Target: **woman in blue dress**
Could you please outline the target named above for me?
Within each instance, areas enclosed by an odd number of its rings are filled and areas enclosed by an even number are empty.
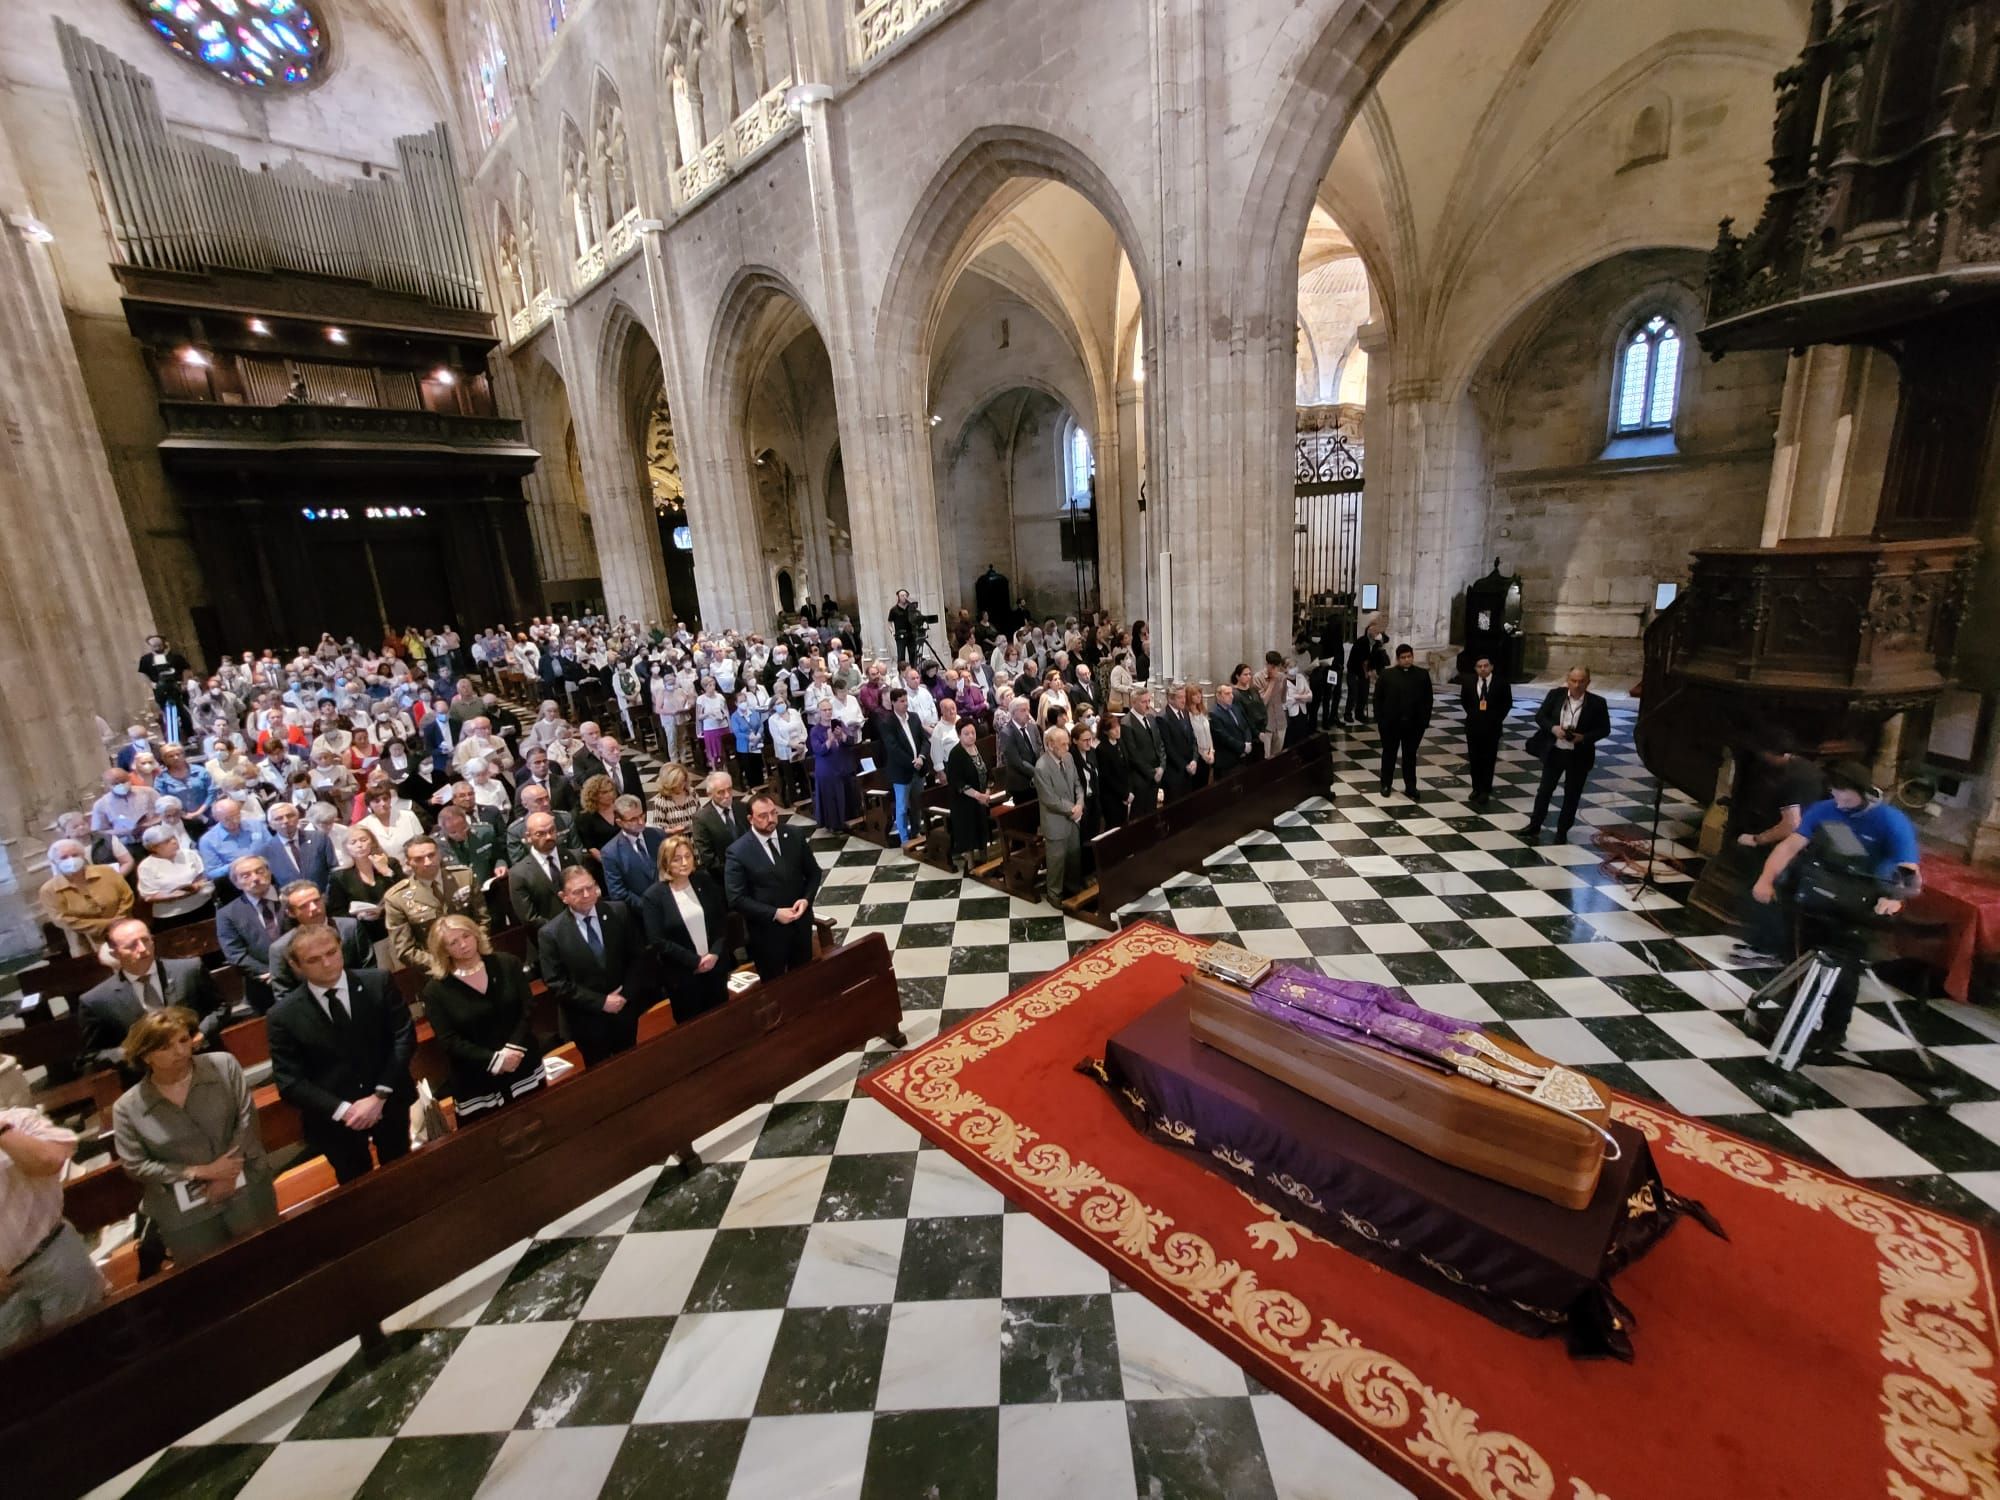
[[[848,821],[858,815],[858,790],[855,785],[853,767],[853,749],[856,732],[835,719],[831,701],[822,701],[807,734],[814,772],[813,817],[822,827],[837,830],[844,829]]]

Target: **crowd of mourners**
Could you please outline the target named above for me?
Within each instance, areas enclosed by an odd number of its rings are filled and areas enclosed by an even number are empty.
[[[679,1023],[722,1003],[741,950],[767,980],[810,960],[819,868],[791,811],[841,830],[862,814],[864,777],[887,785],[899,842],[922,836],[927,788],[945,787],[952,862],[968,870],[985,856],[1001,808],[1036,804],[1052,903],[1077,890],[1089,838],[1333,723],[1354,653],[1345,644],[1238,666],[1213,687],[1157,683],[1144,622],[928,619],[901,595],[875,653],[830,598],[768,636],[582,615],[478,632],[409,629],[368,645],[328,635],[294,652],[245,652],[202,675],[157,635],[139,662],[158,711],[109,738],[100,796],[56,821],[40,908],[75,956],[93,956],[109,973],[77,1006],[84,1068],[117,1068],[129,1086],[113,1110],[118,1161],[142,1186],[142,1213],[181,1264],[275,1218],[272,1174],[243,1070],[220,1041],[223,1025],[249,1012],[265,1016],[274,1081],[341,1182],[406,1153],[411,1143],[413,1010],[421,1011],[450,1062],[450,1102],[461,1122],[531,1095],[550,1075],[529,1015],[538,973],[586,1067],[633,1044],[640,1012],[664,998]],[[0,1347],[72,1314],[101,1294],[101,1281],[52,1188],[77,1141],[31,1107],[0,1108]],[[223,966],[159,952],[174,929],[210,922]],[[526,961],[494,948],[501,922],[526,928]],[[1388,665],[1371,634],[1352,702]],[[216,983],[229,970],[240,980],[240,1001]]]

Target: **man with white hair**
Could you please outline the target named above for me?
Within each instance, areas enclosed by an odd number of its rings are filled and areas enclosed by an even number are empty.
[[[723,874],[728,848],[749,829],[749,804],[733,795],[733,780],[726,771],[715,771],[704,780],[703,787],[708,799],[695,816],[693,823],[693,839],[696,855],[703,868],[718,878]]]
[[[1032,786],[1039,805],[1044,847],[1046,900],[1059,909],[1065,896],[1080,884],[1081,825],[1084,811],[1084,797],[1079,769],[1070,754],[1070,734],[1060,727],[1052,727],[1044,733],[1044,751],[1035,764]]]
[[[554,699],[545,699],[540,704],[537,718],[530,727],[524,742],[524,754],[527,745],[540,745],[545,747],[559,738],[564,723],[559,706]]]
[[[474,759],[484,761],[502,774],[513,766],[512,753],[505,744],[493,731],[491,720],[483,715],[469,721],[452,757],[453,768],[464,771]]]

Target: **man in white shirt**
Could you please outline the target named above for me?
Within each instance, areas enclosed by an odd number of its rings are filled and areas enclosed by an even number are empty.
[[[935,728],[938,718],[938,711],[935,699],[923,682],[920,673],[915,666],[906,667],[903,674],[904,687],[908,697],[909,711],[922,725],[926,733]]]
[[[63,1173],[76,1148],[77,1136],[47,1120],[36,1108],[0,1108],[0,1350],[10,1347],[89,1310],[103,1299],[106,1288],[79,1234],[63,1219]]]
[[[936,721],[931,730],[931,765],[942,769],[951,752],[958,744],[959,719],[956,702],[947,697],[935,705]]]

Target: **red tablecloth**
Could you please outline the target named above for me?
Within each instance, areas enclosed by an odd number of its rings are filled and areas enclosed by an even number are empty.
[[[1945,970],[1944,989],[1953,999],[1967,1001],[1975,958],[2000,955],[2000,871],[1989,867],[1972,868],[1963,862],[1926,854],[1921,863],[1923,891],[1906,906],[1906,915],[1917,921],[1945,923],[1941,961]]]

